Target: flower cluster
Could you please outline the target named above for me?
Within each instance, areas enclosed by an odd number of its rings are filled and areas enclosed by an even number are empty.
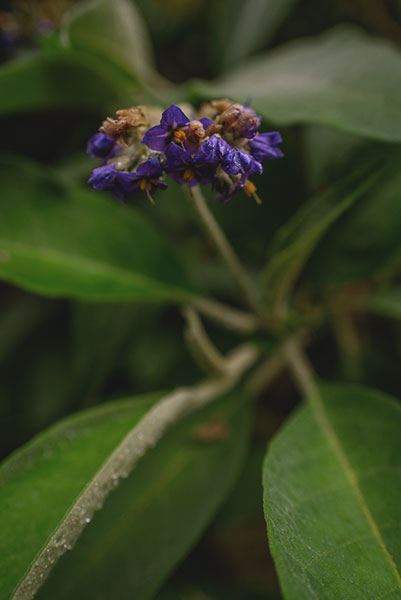
[[[202,105],[197,114],[191,114],[191,119],[177,105],[172,105],[160,115],[159,111],[144,106],[117,111],[117,119],[107,118],[94,136],[89,141],[87,151],[92,157],[101,158],[104,164],[94,170],[89,180],[95,190],[110,190],[123,201],[130,192],[144,191],[152,202],[155,191],[168,187],[163,179],[165,173],[179,183],[188,186],[211,184],[219,200],[226,202],[239,190],[243,190],[248,196],[254,196],[259,202],[255,184],[248,178],[263,172],[262,161],[275,159],[284,155],[277,146],[282,140],[278,132],[258,133],[261,118],[248,106],[221,99]]]

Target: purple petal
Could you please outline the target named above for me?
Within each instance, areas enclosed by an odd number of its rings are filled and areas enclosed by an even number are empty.
[[[167,148],[168,144],[166,140],[168,134],[168,130],[162,125],[157,125],[148,130],[145,134],[141,142],[149,147],[150,149],[163,152]]]
[[[211,125],[214,124],[214,121],[208,118],[205,117],[198,120],[202,123],[202,124],[205,130]]]
[[[87,153],[93,158],[105,158],[109,156],[115,150],[119,149],[120,147],[114,140],[105,134],[100,132],[95,134],[89,139],[87,147]]]
[[[136,189],[139,184],[139,178],[135,173],[131,173],[115,170],[115,165],[113,163],[105,165],[93,170],[89,181],[92,185],[93,189],[97,191],[103,190],[113,192],[120,200],[125,201],[125,196]]]
[[[248,143],[252,154],[256,160],[260,161],[267,160],[272,160],[283,156],[282,151],[275,146],[283,141],[279,132],[272,132],[268,133],[264,133],[257,135]]]
[[[112,182],[114,178],[115,169],[114,168],[114,162],[97,168],[93,170],[89,179],[88,182],[91,183],[94,190],[99,190],[108,189],[108,187]]]
[[[233,148],[230,153],[226,155],[225,159],[222,165],[223,170],[227,173],[235,175],[240,173],[249,176],[257,173],[259,174],[263,172],[262,165],[251,155]]]
[[[140,164],[136,169],[135,174],[140,177],[147,176],[158,178],[162,175],[162,168],[158,159],[154,158]]]
[[[195,159],[195,163],[218,163],[233,149],[226,141],[221,138],[216,136],[211,136],[207,141],[202,144],[200,149]]]
[[[180,108],[176,105],[172,104],[169,108],[164,111],[161,118],[160,125],[167,130],[168,129],[174,129],[179,125],[183,125],[189,122],[190,120]]]
[[[165,169],[167,171],[171,170],[175,170],[180,167],[189,164],[193,162],[191,155],[182,148],[175,143],[171,143],[169,147],[166,151],[167,163]]]

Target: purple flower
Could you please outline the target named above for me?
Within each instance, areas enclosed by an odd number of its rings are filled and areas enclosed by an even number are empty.
[[[258,161],[271,160],[282,157],[283,153],[276,145],[282,142],[282,138],[278,132],[271,132],[269,133],[264,133],[256,135],[249,143],[252,156]]]
[[[197,162],[198,154],[194,157],[189,153],[175,143],[171,144],[166,152],[167,160],[165,167],[166,172],[174,178],[177,182],[191,187],[198,184],[210,183],[213,181],[215,172],[218,164],[205,164]]]
[[[138,190],[143,191],[148,195],[149,199],[159,189],[167,189],[167,184],[159,179],[162,174],[162,168],[158,159],[154,158],[140,164],[132,175],[133,175],[135,179],[133,183],[132,191]]]
[[[104,165],[93,170],[89,180],[94,190],[100,190],[111,191],[122,201],[126,201],[126,195],[134,191],[144,191],[149,197],[154,194],[157,189],[164,189],[168,186],[158,178],[162,175],[162,169],[158,159],[154,158],[139,165],[136,171],[131,173],[116,170],[114,163]]]
[[[202,144],[198,153],[195,159],[196,163],[201,164],[210,163],[217,164],[224,160],[227,154],[233,150],[232,146],[220,137],[216,136],[212,136],[206,141]]]
[[[260,174],[263,172],[263,168],[260,162],[259,162],[251,155],[233,148],[225,157],[222,166],[223,170],[227,173],[233,175],[239,174],[249,176],[256,174]]]
[[[93,158],[102,158],[104,159],[111,158],[120,147],[113,139],[103,133],[95,133],[89,140],[87,147],[87,153]]]
[[[108,191],[112,191],[120,200],[125,201],[126,195],[132,190],[132,186],[135,179],[134,174],[116,170],[114,163],[104,165],[93,170],[90,178],[88,182],[92,184],[93,189],[97,191],[103,190]]]
[[[167,109],[163,113],[161,118],[160,125],[155,126],[148,130],[141,141],[151,149],[163,152],[174,139],[175,135],[174,134],[179,131],[182,126],[186,125],[190,120],[180,108],[173,104]]]

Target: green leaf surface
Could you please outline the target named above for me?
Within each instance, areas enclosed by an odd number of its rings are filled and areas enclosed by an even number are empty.
[[[184,300],[191,296],[191,287],[175,254],[146,220],[134,207],[123,205],[107,194],[92,192],[89,187],[68,186],[30,164],[17,164],[16,159],[5,158],[0,164],[3,194],[0,224],[0,277],[26,289],[50,296],[65,296],[94,301],[120,301],[147,300],[151,301]],[[139,202],[148,200],[139,198]]]
[[[401,287],[398,286],[393,288],[377,291],[367,298],[365,306],[371,311],[380,315],[387,316],[399,320],[401,319]]]
[[[110,62],[136,80],[146,79],[154,73],[151,46],[145,24],[133,1],[127,0],[92,0],[76,7],[69,12],[62,25],[60,35],[64,47],[95,54],[106,62]]]
[[[276,30],[294,6],[297,0],[249,0],[245,3],[241,0],[225,0],[218,3],[213,18],[213,23],[216,29],[216,36],[217,54],[224,70],[231,67],[247,57],[254,51],[267,44]]]
[[[133,89],[130,85],[106,65],[101,65],[90,57],[81,56],[71,53],[66,53],[56,56],[43,56],[39,54],[33,54],[20,60],[7,63],[0,68],[0,84],[2,92],[0,96],[0,114],[8,114],[41,109],[69,108],[96,109],[99,113],[104,111],[111,105],[116,105],[123,96],[128,94],[128,88]]]
[[[379,392],[354,386],[338,385],[321,386],[318,395],[292,417],[271,443],[264,467],[264,499],[270,545],[286,600],[338,600],[343,598],[349,600],[397,600],[401,598],[401,408],[397,401]]]
[[[141,459],[144,449],[155,443],[148,437],[164,409],[154,404],[162,394],[110,403],[66,419],[38,437],[8,459],[0,469],[0,484],[2,567],[0,582],[1,598],[31,598],[61,555],[74,543],[85,525],[89,523],[73,551],[63,556],[38,597],[45,598],[112,598],[145,598],[154,590],[200,534],[224,496],[241,465],[247,441],[249,406],[236,394],[185,418],[175,426]],[[227,433],[223,438],[207,443],[197,439],[197,429],[216,419],[225,420]],[[128,478],[130,468],[138,460],[135,469]],[[147,426],[142,419],[147,412]],[[113,490],[121,477],[119,486]]]
[[[249,62],[244,66],[213,82],[194,82],[192,88],[193,94],[205,97],[228,96],[240,102],[252,98],[252,107],[271,122],[280,125],[287,125],[295,123],[313,123],[331,126],[343,131],[365,137],[396,142],[401,141],[401,88],[399,84],[401,68],[401,54],[398,48],[384,41],[376,39],[351,26],[333,28],[318,38],[297,40]]]
[[[0,468],[0,486],[1,552],[2,558],[0,584],[0,594],[3,599],[11,598],[15,589],[23,578],[31,563],[36,557],[92,478],[130,429],[135,426],[161,394],[153,396],[112,403],[91,410],[64,420],[36,438],[5,461]]]
[[[197,541],[218,507],[224,499],[241,467],[247,445],[249,425],[249,406],[236,394],[186,419],[170,430],[154,449],[146,454],[129,479],[123,482],[115,493],[108,498],[102,511],[96,514],[91,527],[87,527],[73,551],[63,556],[37,598],[43,600],[57,598],[62,599],[95,597],[99,600],[114,598],[125,600],[150,598],[178,561],[182,559],[193,544]],[[197,440],[197,432],[216,420],[227,423],[228,436],[210,443]]]
[[[266,294],[269,301],[278,307],[282,305],[304,266],[321,239],[340,217],[345,213],[370,190],[376,182],[383,170],[382,159],[379,155],[375,155],[373,159],[362,161],[362,165],[357,166],[353,163],[352,173],[327,190],[314,196],[304,205],[293,216],[277,233],[270,246],[269,257],[265,273]]]
[[[400,200],[401,172],[399,167],[401,159],[401,148],[397,146],[388,149],[384,165],[379,176],[361,198],[338,222],[319,243],[305,271],[305,277],[314,288],[322,290],[368,278],[377,278],[386,273],[390,274],[398,271],[401,261],[401,205]]]

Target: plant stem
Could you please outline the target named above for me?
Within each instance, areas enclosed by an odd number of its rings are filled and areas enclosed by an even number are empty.
[[[284,350],[287,361],[296,382],[300,390],[308,400],[310,400],[314,405],[319,398],[319,394],[315,374],[313,368],[304,352],[298,342],[295,338],[289,338],[284,344]]]
[[[250,334],[256,331],[258,324],[258,319],[253,314],[237,309],[225,304],[209,298],[205,298],[198,296],[191,300],[191,305],[208,319],[234,332],[242,334]]]
[[[191,306],[184,306],[181,311],[186,322],[186,326],[184,331],[184,335],[189,349],[194,359],[201,368],[208,374],[214,376],[219,375],[223,375],[227,369],[227,364],[224,357],[214,345],[207,334],[204,328],[201,320],[197,312]]]
[[[300,346],[305,345],[308,341],[308,334],[303,330],[294,334],[289,338],[285,340],[252,372],[247,381],[246,390],[252,397],[256,397],[268,389],[275,380],[288,366],[288,359],[286,353],[286,349],[290,341],[295,342]]]
[[[259,315],[263,314],[263,307],[259,297],[252,283],[243,267],[230,243],[209,209],[201,192],[198,186],[188,187],[190,197],[194,207],[203,227],[210,237],[235,279],[243,295],[244,299],[253,312]]]

